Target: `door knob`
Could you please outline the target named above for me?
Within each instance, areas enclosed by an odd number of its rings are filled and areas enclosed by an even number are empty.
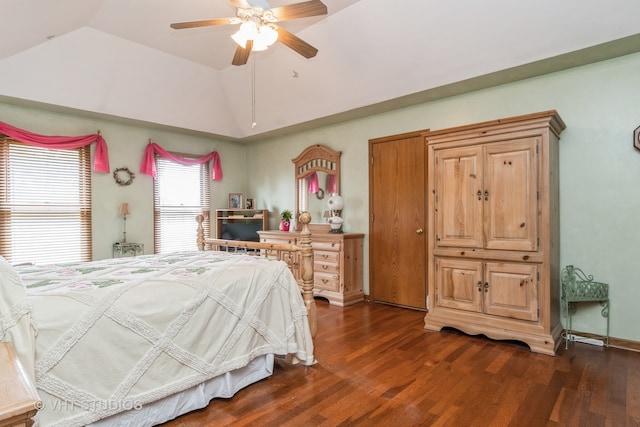
[[[420,228],[416,230],[416,234],[419,234],[420,235],[424,233],[424,230],[421,228]]]

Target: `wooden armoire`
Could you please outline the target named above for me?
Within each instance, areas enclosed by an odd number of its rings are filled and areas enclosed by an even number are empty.
[[[561,327],[559,316],[559,221],[558,151],[559,135],[566,126],[554,110],[539,113],[424,133],[427,149],[427,213],[429,225],[427,259],[429,305],[424,328],[437,331],[444,327],[453,327],[469,334],[483,334],[494,339],[518,340],[528,344],[532,351],[553,355],[560,341]]]

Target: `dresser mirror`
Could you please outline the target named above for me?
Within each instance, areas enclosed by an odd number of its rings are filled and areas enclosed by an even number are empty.
[[[312,223],[329,227],[325,215],[328,211],[327,201],[331,194],[340,192],[340,160],[341,152],[333,150],[325,146],[317,144],[308,147],[297,157],[291,160],[295,166],[296,194],[296,218],[299,218],[299,212],[308,211],[312,217]]]

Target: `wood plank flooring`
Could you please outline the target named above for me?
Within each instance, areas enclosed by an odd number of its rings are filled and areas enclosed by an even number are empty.
[[[481,336],[469,336],[453,330],[434,333],[422,329],[423,312],[373,303],[362,303],[341,309],[318,299],[319,331],[316,340],[316,366],[304,367],[277,361],[274,376],[239,391],[232,399],[215,399],[205,408],[185,415],[165,424],[165,427],[184,426],[360,426],[636,426],[640,425],[640,353],[613,348],[603,348],[575,342],[554,357],[531,353],[524,344],[494,341]]]

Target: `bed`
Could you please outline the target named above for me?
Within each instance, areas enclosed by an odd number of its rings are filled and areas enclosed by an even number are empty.
[[[301,247],[279,248],[249,248],[233,253],[209,250],[102,260],[88,263],[51,266],[12,266],[0,257],[0,340],[12,341],[26,370],[34,381],[43,405],[37,416],[40,426],[110,425],[153,425],[205,406],[213,397],[230,397],[241,388],[272,374],[274,357],[285,357],[293,363],[314,364],[313,337],[315,333],[315,304],[312,297],[312,268],[305,266],[312,258],[309,232]],[[291,250],[299,251],[305,279],[302,291],[288,267],[285,254]]]

